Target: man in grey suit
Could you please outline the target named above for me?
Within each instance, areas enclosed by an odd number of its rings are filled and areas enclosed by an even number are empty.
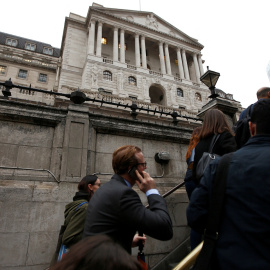
[[[161,240],[170,240],[173,235],[172,224],[165,201],[156,188],[155,180],[145,171],[146,165],[143,153],[140,148],[130,145],[119,147],[113,154],[112,166],[115,173],[112,177],[110,181],[101,186],[95,193],[89,203],[84,230],[84,237],[100,234],[104,234],[108,235],[125,248],[131,254],[131,247],[137,246],[139,240],[146,238],[135,235],[137,231],[142,232],[151,237]],[[140,190],[146,194],[149,205],[149,209],[145,208],[138,195],[131,187],[136,183]]]

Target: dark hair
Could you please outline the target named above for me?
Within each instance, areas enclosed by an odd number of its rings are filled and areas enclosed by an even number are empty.
[[[270,88],[268,87],[264,87],[260,88],[257,92],[257,99],[266,98],[268,97],[268,92],[270,92]]]
[[[252,110],[251,117],[251,122],[256,124],[256,134],[270,134],[270,99],[261,99],[255,103]]]
[[[112,164],[113,169],[116,174],[122,174],[127,172],[130,166],[133,166],[137,164],[138,162],[136,157],[135,154],[141,152],[141,149],[138,147],[130,145],[126,145],[124,146],[123,146],[114,151],[113,155]]]
[[[234,135],[231,129],[228,124],[225,116],[223,112],[217,109],[212,109],[208,111],[207,111],[204,117],[204,119],[201,132],[200,133],[199,137],[202,138],[202,139],[214,134],[222,133],[225,131],[227,131]]]
[[[79,182],[78,186],[78,190],[82,192],[88,193],[89,195],[89,201],[93,194],[93,191],[90,190],[88,186],[89,184],[94,185],[98,178],[96,175],[87,175]]]
[[[103,270],[142,270],[141,264],[133,257],[121,246],[106,235],[98,235],[85,238],[73,246],[72,246],[70,250],[63,258],[59,263],[50,268],[50,270],[88,270],[92,269]]]

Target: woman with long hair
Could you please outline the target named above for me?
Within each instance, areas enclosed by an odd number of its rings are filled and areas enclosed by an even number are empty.
[[[62,244],[63,244],[69,247],[81,240],[84,228],[85,219],[88,205],[88,203],[96,190],[100,187],[101,183],[99,178],[95,175],[87,175],[79,182],[78,187],[78,191],[73,198],[73,202],[66,205],[64,214],[65,218],[64,224],[66,227],[62,240]]]
[[[51,265],[55,265],[56,261],[61,259],[63,255],[67,252],[70,247],[78,242],[82,239],[88,203],[94,194],[96,190],[100,187],[101,183],[99,178],[95,175],[87,175],[79,182],[78,186],[78,190],[73,198],[73,202],[70,203],[65,206],[64,216],[65,218],[64,224],[61,228],[58,242],[57,246],[56,251],[51,261]]]
[[[213,148],[213,153],[221,156],[227,153],[233,152],[237,150],[237,147],[232,129],[228,125],[226,118],[223,112],[217,109],[212,109],[207,111],[205,115],[203,123],[202,128],[199,135],[199,142],[195,148],[195,154],[193,168],[193,175],[195,180],[196,176],[196,168],[198,163],[204,152],[208,152],[214,135],[220,134],[220,135]],[[199,179],[197,179],[197,184],[199,183]]]

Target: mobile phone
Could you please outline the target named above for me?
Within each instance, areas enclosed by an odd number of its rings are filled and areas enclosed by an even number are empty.
[[[138,167],[134,166],[128,171],[128,173],[132,178],[134,180],[139,180],[136,173],[136,171],[137,169],[138,171],[142,177],[144,177],[143,174],[136,168]]]

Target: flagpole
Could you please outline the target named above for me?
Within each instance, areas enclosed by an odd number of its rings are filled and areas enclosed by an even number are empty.
[[[139,0],[139,4],[140,10],[141,12],[141,0]]]

